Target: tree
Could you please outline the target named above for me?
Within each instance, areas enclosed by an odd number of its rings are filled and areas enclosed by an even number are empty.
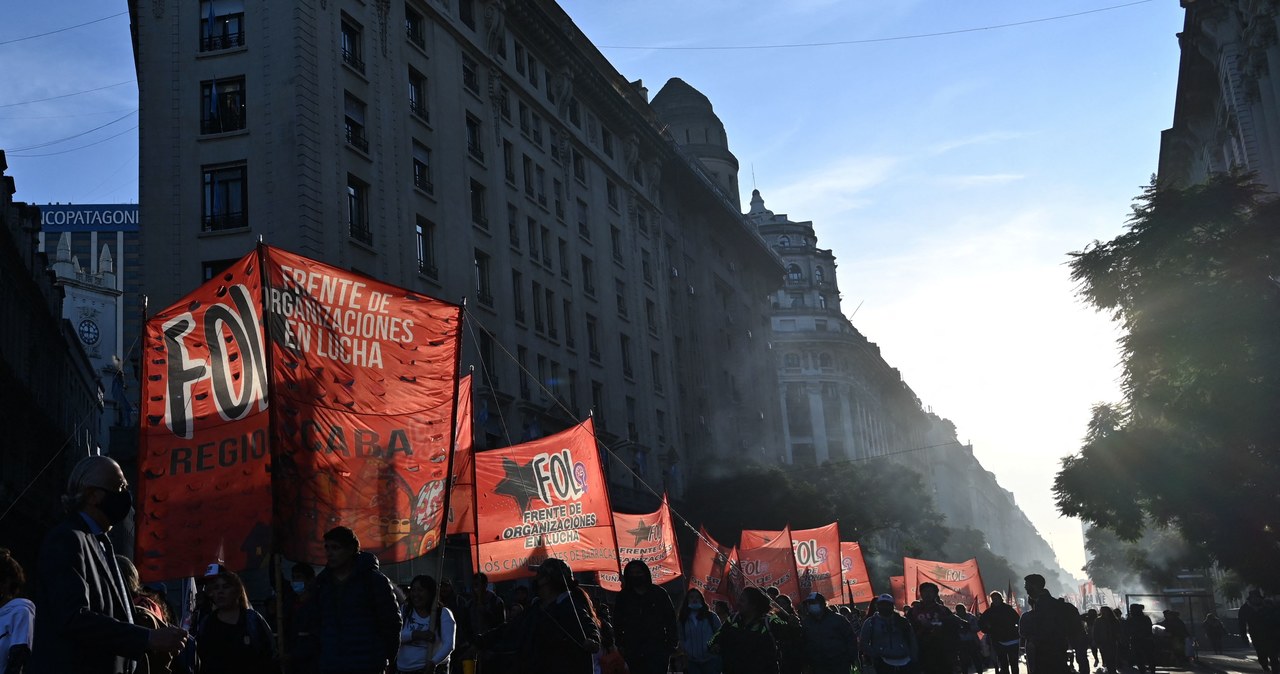
[[[1151,184],[1137,200],[1125,234],[1071,254],[1070,268],[1084,300],[1121,322],[1123,402],[1096,407],[1080,452],[1065,459],[1054,483],[1059,511],[1113,530],[1124,540],[1138,540],[1148,522],[1174,527],[1192,547],[1207,552],[1224,567],[1237,570],[1246,581],[1276,584],[1275,568],[1280,565],[1280,357],[1280,205],[1247,175],[1236,173],[1216,176],[1203,185],[1181,188]]]
[[[1203,551],[1195,549],[1175,530],[1168,527],[1151,526],[1146,528],[1137,541],[1123,541],[1111,530],[1095,527],[1086,532],[1086,548],[1092,556],[1085,568],[1090,578],[1099,586],[1122,592],[1157,592],[1164,588],[1184,586],[1179,576],[1185,570],[1204,569],[1209,561]]]

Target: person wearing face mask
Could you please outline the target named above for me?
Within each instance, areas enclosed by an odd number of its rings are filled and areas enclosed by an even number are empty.
[[[804,659],[811,674],[846,674],[855,663],[855,639],[849,622],[828,608],[826,599],[820,592],[811,592],[802,603],[802,617],[804,645]]]
[[[746,587],[740,595],[738,602],[738,613],[722,626],[710,642],[711,650],[722,657],[724,674],[777,674],[780,670],[780,659],[778,649],[769,625],[770,599],[765,592],[756,587]]]
[[[314,649],[299,649],[299,634],[307,612],[311,606],[311,588],[315,578],[315,569],[305,562],[297,562],[290,568],[290,581],[284,594],[284,614],[286,618],[283,624],[285,653],[282,659],[284,671],[288,674],[312,672],[315,668],[313,660],[309,657]]]
[[[666,674],[671,656],[675,653],[679,644],[676,614],[667,591],[653,585],[651,573],[647,565],[642,560],[631,560],[624,568],[622,590],[618,596],[614,613],[618,644],[631,674]]]
[[[80,460],[72,470],[62,502],[70,516],[46,535],[39,554],[40,587],[33,648],[28,670],[34,674],[132,674],[136,662],[148,653],[177,654],[185,645],[187,633],[179,627],[165,626],[151,630],[133,623],[132,604],[107,533],[127,517],[133,506],[127,483],[118,463],[106,456],[91,456]]]
[[[721,674],[721,664],[719,656],[710,651],[709,644],[712,638],[722,625],[721,619],[707,607],[702,593],[696,589],[690,589],[686,593],[678,618],[680,645],[679,654],[684,662],[683,671],[687,674]]]
[[[871,666],[877,674],[915,674],[919,671],[919,651],[914,630],[908,620],[895,612],[893,595],[883,594],[874,603],[875,611],[863,622],[859,638],[859,647],[864,662]]]

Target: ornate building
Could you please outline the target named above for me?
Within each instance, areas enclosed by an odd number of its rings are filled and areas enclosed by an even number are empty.
[[[1177,34],[1181,53],[1172,127],[1162,132],[1158,173],[1160,183],[1186,186],[1202,182],[1212,173],[1226,171],[1236,167],[1257,172],[1259,180],[1273,190],[1280,188],[1280,6],[1269,0],[1181,0],[1186,11],[1183,31]]]

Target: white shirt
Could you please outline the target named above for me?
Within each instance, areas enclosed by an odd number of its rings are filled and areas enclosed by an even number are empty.
[[[0,607],[0,673],[6,669],[8,655],[11,648],[25,643],[30,648],[33,642],[33,625],[35,614],[35,605],[27,599],[15,598]]]
[[[432,624],[435,614],[435,609],[427,616],[420,616],[416,610],[411,609],[405,619],[401,633],[401,643],[396,662],[397,670],[410,671],[433,667],[444,662],[453,649],[455,638],[455,622],[450,609],[439,607],[440,623],[438,630]],[[413,632],[433,630],[436,634],[435,642],[413,641]]]

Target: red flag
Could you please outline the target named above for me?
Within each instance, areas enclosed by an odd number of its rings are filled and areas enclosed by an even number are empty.
[[[841,580],[839,556],[840,545],[838,527],[836,523],[821,527],[804,530],[792,530],[790,534],[799,586],[799,597],[805,597],[811,592],[820,592],[833,604],[848,603]],[[742,545],[753,547],[764,544],[783,534],[783,531],[748,530],[743,532]]]
[[[976,597],[981,612],[986,610],[988,602],[976,559],[971,559],[962,563],[949,563],[909,558],[904,558],[904,575],[906,582],[906,594],[908,602],[914,602],[918,597],[918,586],[925,582],[932,582],[939,587],[940,600],[949,606],[959,602],[969,606]]]
[[[272,498],[268,434],[268,369],[263,335],[262,274],[256,251],[147,321],[143,334],[142,379],[136,554],[141,580],[152,581],[199,575],[210,562],[218,561],[238,570],[263,566],[270,547]]]
[[[732,606],[736,604],[737,598],[732,576],[732,569],[736,567],[737,561],[735,549],[719,544],[704,529],[700,529],[700,537],[696,547],[688,578],[689,586],[702,592],[708,604],[716,599],[726,601]]]
[[[738,551],[740,572],[743,577],[743,586],[755,586],[763,589],[772,586],[777,587],[780,593],[788,595],[797,603],[802,599],[796,568],[794,551],[791,542],[790,530],[789,526],[780,532],[774,532],[755,530],[744,530]]]
[[[903,576],[891,576],[889,579],[891,592],[896,607],[900,608],[908,606],[905,577]]]
[[[384,563],[402,561],[423,555],[440,543],[445,515],[443,501],[455,403],[461,307],[274,248],[266,248],[267,308],[272,324],[274,429],[280,443],[277,448],[276,509],[280,549],[288,558],[316,562],[323,560],[322,533],[339,524],[353,528],[364,549],[377,554]]]
[[[453,489],[451,493],[447,534],[473,534],[475,530],[474,504],[475,503],[472,422],[472,375],[464,376],[459,385],[457,425],[453,473]]]
[[[841,542],[840,547],[841,563],[843,584],[846,590],[847,603],[858,604],[874,601],[875,595],[872,587],[862,551],[859,543]]]
[[[565,431],[520,445],[476,453],[474,457],[476,478],[477,550],[478,569],[496,581],[533,575],[529,568],[552,556],[565,560],[574,571],[619,571],[608,492],[601,467],[591,419]]]
[[[642,515],[613,513],[614,526],[617,535],[619,564],[625,568],[627,562],[636,559],[646,562],[651,572],[654,584],[663,584],[682,576],[674,529],[666,496],[657,512]],[[622,591],[619,575],[611,571],[600,571],[598,575],[600,586],[606,590]]]

